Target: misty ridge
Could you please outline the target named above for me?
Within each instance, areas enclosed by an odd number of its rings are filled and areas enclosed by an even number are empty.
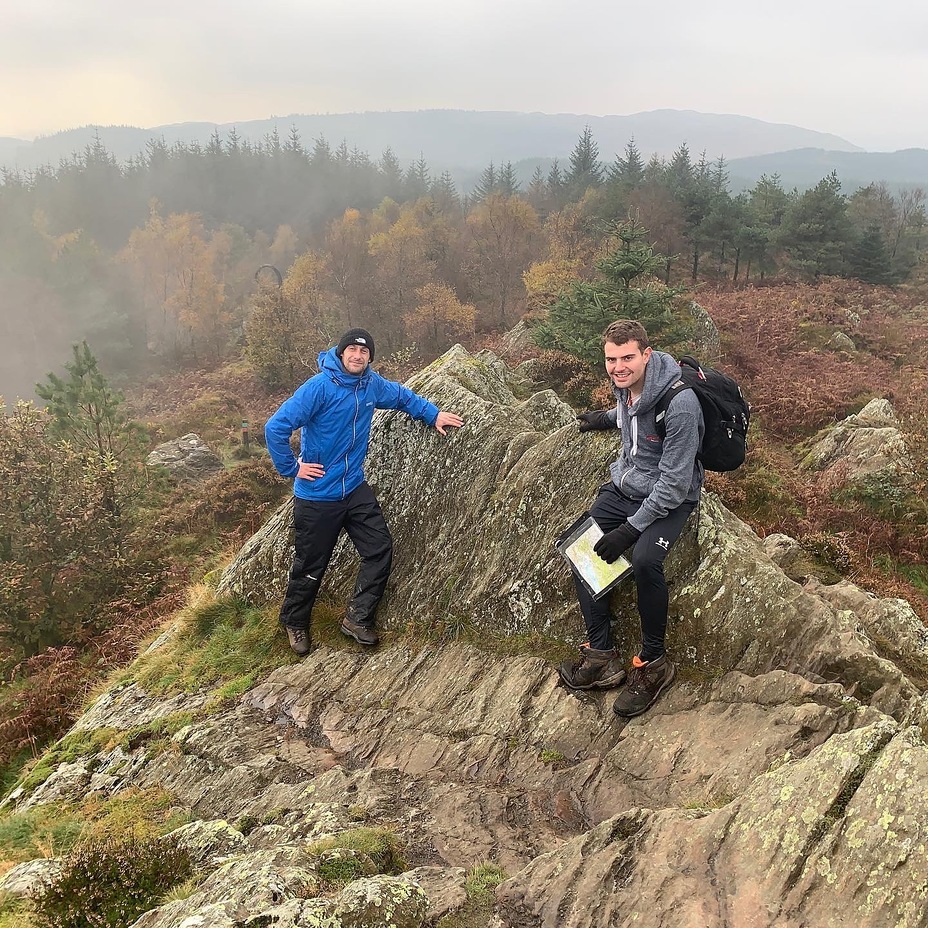
[[[670,157],[681,142],[712,159],[723,157],[728,161],[732,190],[745,190],[765,174],[778,173],[785,186],[810,187],[831,170],[837,171],[848,191],[878,179],[892,186],[928,184],[928,152],[921,148],[890,152],[867,152],[849,141],[833,134],[741,116],[664,109],[623,116],[436,110],[300,115],[224,124],[190,122],[143,128],[128,126],[87,126],[40,137],[31,142],[0,137],[0,165],[11,169],[32,170],[66,161],[98,137],[121,164],[141,154],[150,143],[205,145],[213,134],[225,142],[234,133],[242,143],[257,145],[275,133],[283,137],[295,130],[303,139],[324,139],[369,152],[393,151],[405,167],[424,155],[437,173],[448,172],[461,191],[470,192],[487,162],[512,161],[519,181],[526,184],[538,165],[547,172],[553,159],[566,159],[577,137],[589,124],[606,158],[621,152],[632,139],[644,156]]]
[[[164,371],[215,366],[238,355],[256,296],[255,268],[273,263],[285,278],[284,289],[296,294],[316,343],[322,344],[343,326],[362,320],[380,331],[385,353],[415,350],[422,359],[434,358],[457,339],[469,345],[551,305],[572,279],[586,275],[615,225],[634,215],[663,259],[659,277],[667,286],[743,285],[786,275],[805,281],[835,274],[881,285],[910,280],[924,251],[924,185],[898,185],[876,176],[853,190],[821,159],[811,187],[791,186],[774,170],[739,192],[732,180],[732,161],[707,155],[710,143],[739,151],[818,140],[845,146],[844,158],[928,157],[928,151],[872,156],[839,139],[738,117],[666,112],[600,119],[596,126],[614,132],[634,126],[665,151],[673,124],[706,144],[700,150],[678,139],[665,157],[629,138],[615,155],[619,135],[610,135],[607,149],[584,117],[428,111],[410,114],[360,114],[352,124],[373,126],[375,141],[397,138],[376,157],[346,140],[334,146],[322,135],[307,141],[295,122],[341,117],[295,117],[286,136],[274,128],[255,142],[237,127],[186,142],[148,135],[143,150],[119,156],[141,141],[143,130],[75,130],[33,144],[90,139],[56,166],[1,170],[0,179],[0,332],[4,354],[0,392],[7,400],[34,397],[33,385],[49,371],[61,370],[74,344],[86,339],[110,376],[126,380]],[[432,147],[441,158],[503,151],[472,171],[466,186],[432,157]],[[560,145],[566,156],[513,161],[512,157]],[[781,155],[751,155],[758,169]]]

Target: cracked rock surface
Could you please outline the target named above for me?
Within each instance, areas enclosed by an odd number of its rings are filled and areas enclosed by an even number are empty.
[[[123,730],[185,710],[195,716],[159,754],[125,746],[62,766],[31,796],[17,796],[17,807],[156,786],[169,790],[196,820],[181,833],[208,874],[192,895],[148,912],[135,927],[426,925],[467,908],[466,872],[478,863],[495,862],[505,870],[489,920],[497,928],[613,928],[623,926],[928,928],[928,697],[928,638],[908,603],[874,597],[850,584],[790,579],[777,563],[793,548],[785,537],[769,546],[709,494],[668,560],[671,600],[670,646],[678,681],[648,713],[626,722],[615,719],[612,693],[573,694],[559,686],[555,668],[543,659],[454,643],[412,647],[401,641],[366,652],[317,647],[300,663],[281,667],[225,708],[204,716],[204,695],[158,697],[130,684],[101,696],[77,726]],[[537,631],[576,644],[581,633],[570,578],[551,541],[585,506],[605,472],[617,435],[579,436],[571,411],[549,392],[517,401],[496,358],[455,349],[419,375],[413,385],[442,406],[460,411],[471,427],[445,441],[399,415],[377,416],[369,471],[396,537],[397,565],[380,615],[386,626],[453,619],[498,635]],[[336,892],[324,892],[311,843],[359,825],[388,827],[401,836],[408,873],[355,880]],[[289,561],[289,507],[284,506],[226,570],[224,588],[259,601],[279,596]],[[631,655],[638,629],[632,588],[621,586],[612,601],[620,646]],[[332,566],[331,583],[341,596],[353,581],[355,563],[344,546]]]

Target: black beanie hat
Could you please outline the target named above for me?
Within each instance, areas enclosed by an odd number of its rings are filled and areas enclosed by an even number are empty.
[[[339,341],[336,349],[336,353],[340,359],[346,347],[353,344],[361,345],[368,348],[370,353],[370,361],[374,361],[375,349],[374,340],[369,332],[362,328],[352,328],[345,333]]]

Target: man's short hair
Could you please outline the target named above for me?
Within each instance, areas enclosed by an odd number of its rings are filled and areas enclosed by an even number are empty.
[[[613,321],[605,330],[602,336],[603,346],[608,342],[616,345],[620,345],[633,341],[638,344],[639,351],[643,352],[649,345],[649,337],[647,331],[637,320],[625,319]]]

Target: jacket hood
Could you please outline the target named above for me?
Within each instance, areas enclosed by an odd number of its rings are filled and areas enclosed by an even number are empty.
[[[668,387],[680,378],[680,366],[673,356],[661,351],[653,350],[645,369],[644,389],[639,400],[629,413],[633,415],[639,415],[652,409],[660,397]],[[628,398],[628,390],[613,387],[613,391],[619,400],[624,403]]]
[[[318,354],[317,362],[320,372],[324,373],[329,376],[339,385],[353,387],[360,381],[364,381],[370,375],[370,365],[360,376],[351,374],[345,370],[337,353],[337,347],[333,347]]]

